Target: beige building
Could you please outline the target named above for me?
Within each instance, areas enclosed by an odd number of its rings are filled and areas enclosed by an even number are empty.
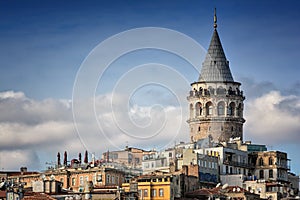
[[[126,146],[124,150],[114,151],[108,151],[103,153],[102,155],[102,159],[106,162],[113,162],[126,165],[127,167],[140,168],[142,167],[142,162],[144,154],[145,155],[151,154],[153,152],[151,151],[146,151],[142,149],[131,147]]]
[[[8,180],[13,180],[14,182],[18,182],[25,183],[25,188],[32,187],[36,181],[50,181],[54,180],[58,181],[62,183],[61,187],[67,189],[71,189],[77,192],[82,192],[86,183],[90,181],[93,182],[93,187],[108,186],[120,186],[124,182],[125,172],[112,168],[105,167],[96,167],[84,169],[85,168],[75,168],[55,169],[49,170],[43,173],[27,174],[20,174],[12,175],[7,177]]]

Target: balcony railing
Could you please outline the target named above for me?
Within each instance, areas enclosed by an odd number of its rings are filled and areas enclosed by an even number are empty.
[[[245,163],[234,161],[225,160],[224,159],[223,164],[228,165],[235,166],[235,167],[250,168],[254,168],[255,166],[253,164],[249,163]]]

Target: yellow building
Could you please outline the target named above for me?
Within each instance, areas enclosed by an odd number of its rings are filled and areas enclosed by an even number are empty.
[[[137,178],[139,179],[134,180],[130,183],[123,183],[122,186],[123,190],[124,188],[124,192],[130,192],[133,190],[132,189],[137,191],[139,196],[139,199],[144,200],[161,200],[174,199],[174,192],[172,180],[173,178],[172,176],[160,175],[144,175]],[[133,186],[131,185],[137,185],[137,188]]]
[[[167,173],[163,173],[155,173],[151,174],[143,175],[131,180],[129,183],[123,183],[122,188],[125,193],[138,193],[139,199],[144,200],[173,200],[174,198],[178,198],[183,197],[184,193],[189,191],[193,191],[198,189],[199,185],[198,178],[194,176],[189,176],[183,173],[173,174]]]

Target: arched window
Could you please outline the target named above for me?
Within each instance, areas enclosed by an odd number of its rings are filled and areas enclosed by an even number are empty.
[[[263,158],[259,158],[259,166],[263,166],[264,165]]]
[[[259,173],[259,177],[260,179],[264,179],[264,170],[260,170]]]
[[[206,115],[213,115],[213,104],[210,102],[209,101],[206,105]]]
[[[201,116],[202,114],[202,104],[199,102],[197,102],[196,105],[196,116]]]
[[[273,165],[273,158],[271,157],[269,157],[269,165]]]
[[[235,104],[234,102],[231,102],[228,107],[228,110],[227,115],[232,116],[234,116]]]
[[[225,115],[225,103],[223,102],[219,102],[218,105],[218,115],[220,116]]]
[[[273,170],[271,168],[269,171],[269,178],[273,178]]]
[[[198,131],[201,131],[200,125],[198,128]]]

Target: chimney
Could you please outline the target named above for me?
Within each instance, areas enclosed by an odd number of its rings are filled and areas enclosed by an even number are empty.
[[[21,166],[20,171],[23,175],[24,172],[27,172],[27,167],[22,167]]]
[[[79,162],[81,165],[82,161],[82,156],[80,152],[79,154]]]
[[[64,154],[64,165],[67,166],[67,151],[65,151]]]
[[[88,151],[86,150],[85,152],[84,163],[87,164],[88,162]]]
[[[60,167],[61,166],[60,153],[61,152],[58,152],[57,157],[57,167]]]

